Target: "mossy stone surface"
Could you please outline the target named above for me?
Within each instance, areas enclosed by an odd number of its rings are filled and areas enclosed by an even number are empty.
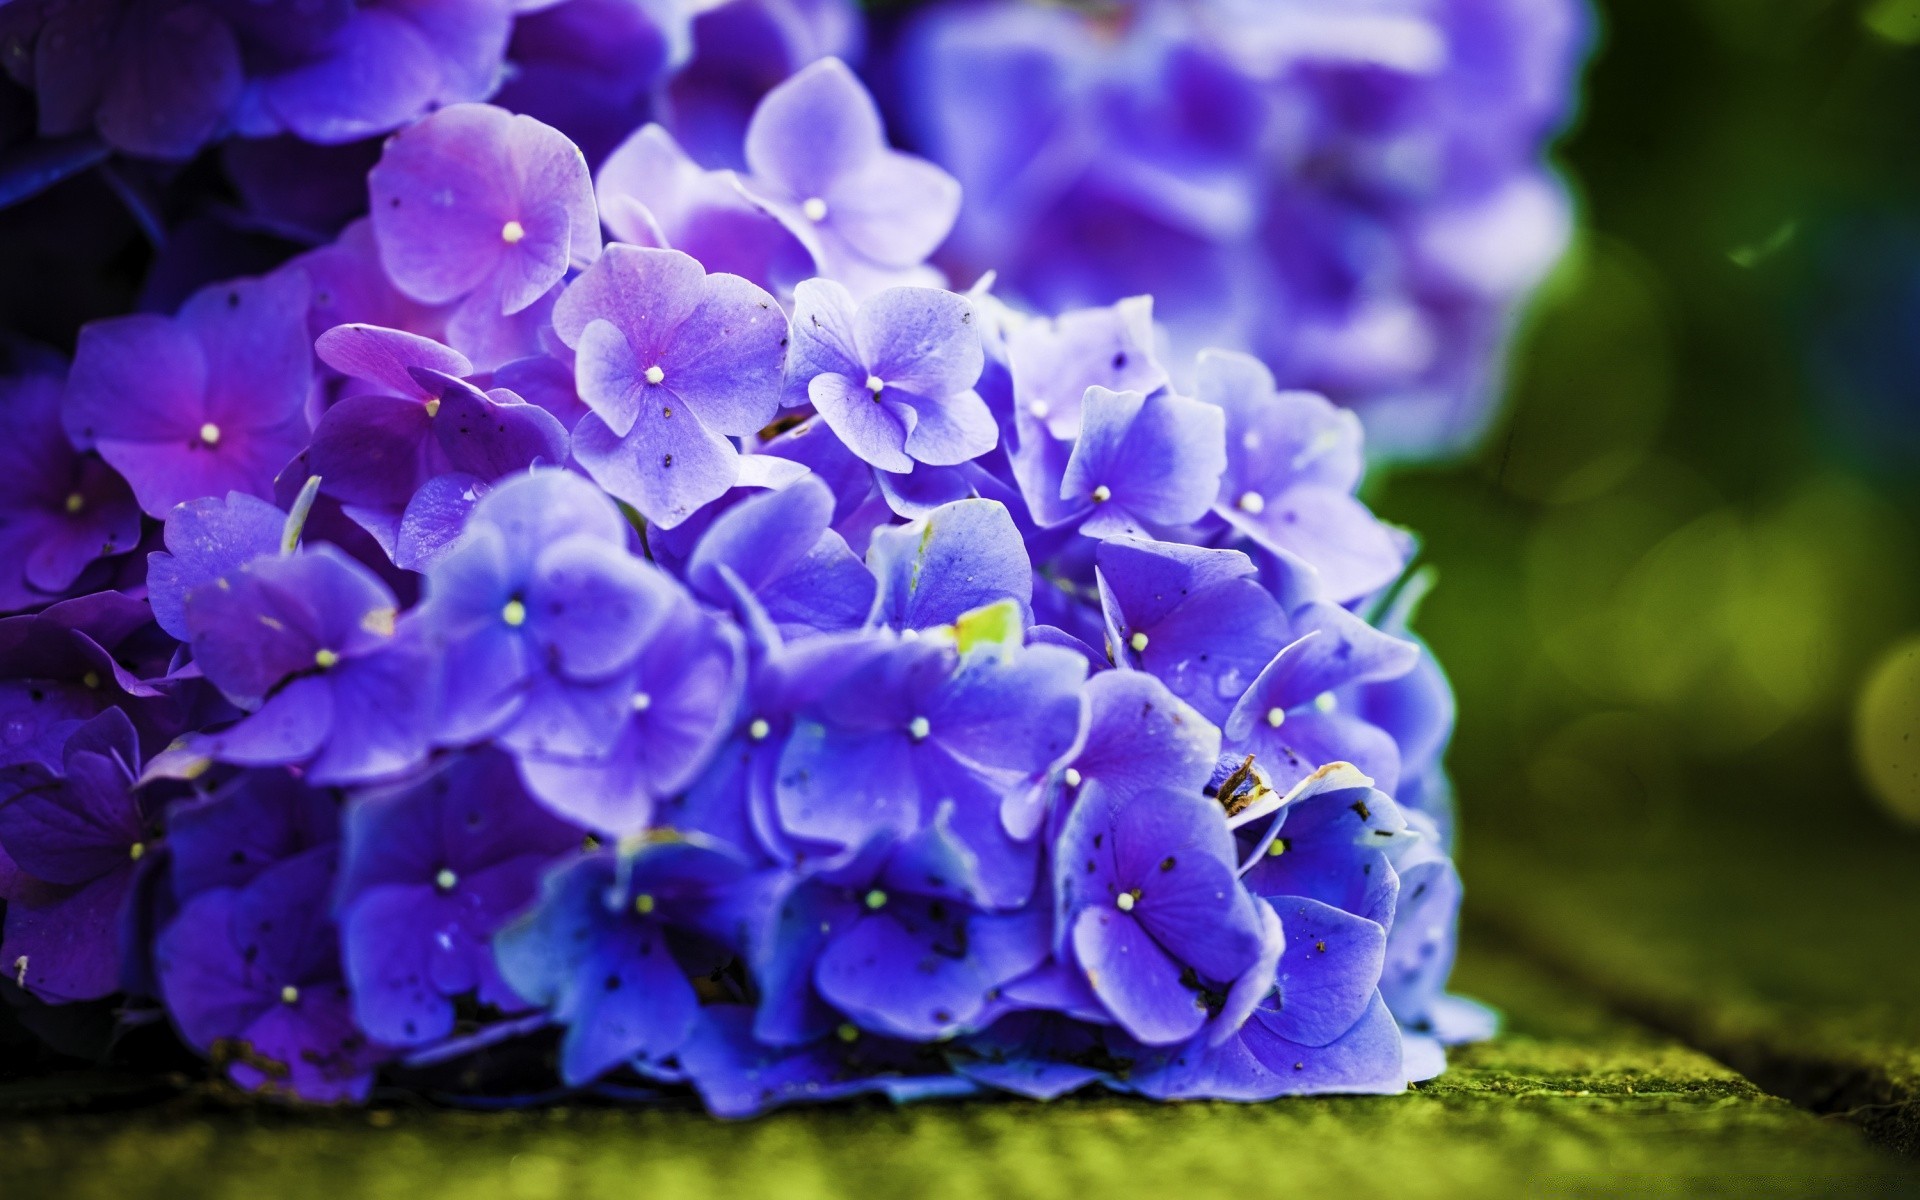
[[[1457,1053],[1453,1071],[1403,1097],[1302,1099],[1263,1105],[1156,1105],[1121,1097],[1075,1098],[1049,1105],[995,1099],[894,1109],[875,1102],[779,1113],[751,1123],[721,1124],[695,1111],[572,1106],[488,1115],[402,1106],[337,1112],[287,1112],[191,1094],[122,1112],[71,1114],[21,1112],[0,1127],[0,1151],[9,1197],[208,1197],[212,1200],[393,1198],[698,1197],[1070,1197],[1331,1196],[1612,1195],[1893,1195],[1920,1188],[1915,1167],[1871,1147],[1854,1128],[1798,1110],[1695,1051],[1618,1018],[1487,942],[1471,939],[1462,982],[1509,1012],[1509,1030],[1494,1042]]]

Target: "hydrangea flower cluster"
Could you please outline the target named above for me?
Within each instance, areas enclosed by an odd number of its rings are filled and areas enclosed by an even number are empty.
[[[1359,420],[1239,352],[1209,350],[1173,369],[1146,297],[1048,315],[1014,308],[985,281],[961,293],[928,261],[962,210],[954,177],[891,144],[876,102],[841,60],[826,57],[778,84],[746,117],[735,168],[707,168],[662,124],[632,132],[597,170],[559,129],[492,105],[449,103],[391,136],[367,179],[371,218],[265,276],[210,285],[174,312],[91,323],[70,361],[11,349],[3,392],[0,590],[0,988],[26,1005],[108,1005],[126,1023],[160,1016],[239,1088],[312,1102],[361,1101],[380,1077],[491,1103],[583,1090],[633,1099],[689,1088],[722,1117],[867,1092],[902,1100],[997,1090],[1044,1099],[1092,1085],[1157,1099],[1396,1091],[1443,1068],[1443,1044],[1485,1034],[1485,1012],[1445,994],[1459,894],[1441,753],[1453,719],[1446,681],[1406,625],[1420,589],[1411,540],[1354,497],[1364,463]],[[383,28],[433,9],[361,3],[334,15]],[[251,37],[222,5],[180,28]],[[271,109],[281,76],[247,74],[246,94]]]
[[[754,99],[799,64],[858,46],[860,30],[852,0],[321,0],[293,6],[213,0],[12,0],[0,14],[0,69],[32,94],[39,136],[97,141],[117,152],[144,159],[185,160],[215,140],[285,136],[310,144],[337,145],[391,132],[445,105],[498,97],[511,108],[570,126],[595,158],[655,110],[676,115],[701,146],[738,142],[739,124]]]
[[[918,145],[962,181],[969,201],[942,262],[961,274],[997,268],[1007,294],[1047,310],[1105,303],[1148,292],[1181,353],[1214,344],[1251,351],[1273,368],[1283,384],[1320,391],[1364,415],[1375,454],[1404,459],[1466,450],[1485,427],[1499,395],[1501,353],[1519,305],[1557,259],[1571,228],[1569,199],[1542,162],[1544,149],[1570,115],[1574,78],[1591,37],[1583,0],[1113,0],[1073,5],[942,0],[914,19],[886,67]]]

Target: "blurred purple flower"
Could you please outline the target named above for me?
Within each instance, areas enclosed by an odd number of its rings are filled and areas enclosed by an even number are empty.
[[[140,537],[140,510],[125,482],[95,455],[75,452],[61,422],[62,372],[57,361],[34,364],[26,373],[0,379],[0,561],[8,564],[0,574],[0,611],[18,611],[48,603],[75,589],[97,561],[133,549]]]
[[[10,859],[19,872],[11,881],[0,876],[0,898],[7,900],[4,940],[0,940],[0,962],[15,982],[39,998],[57,1003],[98,998],[122,989],[125,936],[116,936],[128,919],[126,909],[142,875],[163,859],[153,817],[133,788],[142,764],[135,730],[123,712],[109,709],[76,728],[66,740],[57,770],[36,762],[8,770],[0,814],[0,856]]]
[[[945,172],[927,161],[890,149],[874,100],[851,70],[837,58],[824,58],[802,69],[765,95],[745,130],[745,160],[751,172],[742,184],[807,247],[820,274],[842,283],[863,299],[892,283],[906,283],[945,238],[960,208],[960,186]]]

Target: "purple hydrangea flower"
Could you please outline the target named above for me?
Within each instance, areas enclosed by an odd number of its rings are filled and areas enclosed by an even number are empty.
[[[338,846],[324,844],[271,864],[244,884],[213,887],[189,899],[159,938],[154,952],[162,994],[179,1032],[188,1043],[219,1061],[233,1081],[246,1089],[322,1102],[363,1101],[372,1083],[374,1066],[387,1054],[354,1025],[351,994],[340,972],[338,935],[329,914]]]
[[[842,856],[801,867],[779,886],[768,902],[772,910],[754,948],[754,967],[763,992],[754,1027],[756,1038],[771,1045],[801,1045],[834,1031],[844,1018],[856,1030],[916,1041],[931,1041],[970,1031],[982,1020],[998,987],[1036,968],[1048,954],[1047,912],[1036,907],[1008,914],[985,912],[974,854],[953,835],[943,814],[908,836],[884,832]]]
[[[1118,537],[1099,546],[1098,582],[1111,656],[1117,665],[1144,670],[1160,678],[1174,694],[1216,723],[1224,722],[1241,696],[1291,638],[1290,625],[1278,602],[1257,582],[1252,561],[1238,552]]]
[[[1021,904],[1033,891],[1039,846],[1014,840],[1001,816],[1008,791],[1042,786],[1049,769],[1070,750],[1078,735],[1085,659],[1061,647],[981,645],[964,652],[936,637],[901,641],[880,634],[854,646],[862,660],[813,704],[806,705],[780,760],[776,802],[781,826],[795,837],[848,848],[864,845],[875,833],[891,830],[902,837],[931,824],[943,806],[952,805],[952,834],[976,856],[983,895],[996,907]]]
[[[307,441],[305,406],[312,380],[311,354],[306,334],[308,280],[297,271],[216,285],[196,293],[173,319],[143,314],[95,322],[82,329],[64,399],[64,422],[76,446],[94,449],[125,478],[147,514],[163,518],[179,502],[236,491],[264,497],[272,494],[273,479]]]
[[[449,341],[486,369],[519,355],[494,349],[505,339],[497,327],[545,298],[571,267],[585,267],[600,254],[601,237],[588,168],[578,149],[563,134],[533,119],[487,105],[459,104],[441,110],[392,137],[368,180],[372,220],[383,266],[396,287],[418,302],[460,304],[449,320]]]
[[[1288,1094],[1399,1092],[1415,1074],[1380,988],[1399,883],[1392,863],[1414,851],[1419,841],[1393,802],[1350,767],[1335,766],[1315,774],[1284,797],[1275,822],[1258,835],[1259,822],[1242,824],[1241,837],[1255,836],[1245,886],[1271,905],[1285,931],[1285,949],[1264,992],[1233,1036],[1180,1047],[1142,1064],[1131,1080],[1144,1094],[1163,1099],[1203,1096],[1255,1101]]]
[[[336,912],[341,931],[344,971],[353,991],[355,1022],[375,1040],[393,1046],[418,1046],[445,1038],[454,1029],[454,999],[470,993],[482,1004],[512,1012],[524,1004],[499,976],[492,946],[493,935],[534,900],[541,871],[560,855],[580,845],[580,833],[534,804],[520,785],[511,760],[498,751],[483,749],[451,758],[420,779],[359,795],[346,810]]]
[[[62,376],[57,361],[34,364],[27,372],[0,380],[0,561],[8,564],[0,574],[0,611],[26,610],[55,600],[77,587],[97,561],[132,549],[140,538],[140,510],[125,482],[95,455],[75,452],[61,423]]]
[[[587,749],[522,749],[519,767],[533,793],[550,809],[595,830],[618,836],[642,832],[653,822],[655,806],[681,792],[697,777],[734,725],[746,669],[743,640],[733,625],[701,609],[684,595],[675,595],[662,611],[628,669],[605,687],[594,689],[593,701],[611,700],[619,715],[604,743]]]
[[[0,26],[13,50],[7,65],[38,98],[40,133],[53,137],[92,128],[117,149],[142,157],[185,159],[216,137],[231,132],[257,138],[286,131],[313,142],[342,143],[390,130],[442,104],[479,98],[494,86],[510,20],[506,0],[346,0],[293,13],[225,3],[154,3],[149,0],[98,0],[76,5],[26,0]]]
[[[499,933],[495,945],[502,977],[529,1002],[547,1010],[554,1022],[567,1027],[559,1061],[562,1080],[576,1087],[627,1063],[656,1066],[682,1048],[699,1019],[700,1002],[690,977],[717,972],[744,941],[747,912],[726,898],[739,890],[747,866],[737,855],[704,843],[666,842],[640,845],[632,854],[595,853],[548,875],[537,908]]]
[[[287,131],[313,143],[340,143],[384,133],[443,106],[483,98],[496,84],[511,18],[508,0],[354,0],[292,14],[224,3],[218,6],[240,41],[249,76],[232,122],[241,136],[256,137]]]
[[[535,682],[548,672],[594,680],[613,677],[631,660],[652,620],[651,609],[667,602],[653,575],[627,553],[628,528],[613,504],[583,479],[564,471],[537,471],[511,480],[485,497],[470,516],[465,536],[429,572],[425,597],[412,616],[444,657],[439,738],[450,745],[478,740],[509,726],[543,698]]]
[[[1278,926],[1262,917],[1261,906],[1239,886],[1234,842],[1222,807],[1198,793],[1156,789],[1115,796],[1095,786],[1080,793],[1067,815],[1053,859],[1060,934],[1096,996],[1126,1033],[1151,1046],[1183,1042],[1200,1032],[1211,1012],[1252,988],[1257,996],[1262,972],[1272,974]]]
[[[1206,515],[1224,465],[1222,422],[1205,404],[1163,390],[1146,397],[1137,392],[1117,393],[1091,386],[1084,396],[1082,428],[1060,480],[1057,500],[1047,505],[1047,525],[1080,519],[1079,530],[1090,537],[1143,536],[1149,528],[1187,525]]]
[[[890,149],[874,100],[848,67],[837,58],[823,58],[800,70],[762,99],[746,129],[745,158],[751,173],[743,185],[808,248],[821,275],[840,281],[864,297],[891,283],[905,282],[945,238],[960,207],[960,188],[950,175],[930,162]]]
[[[743,142],[758,100],[807,64],[830,56],[855,61],[865,36],[865,21],[855,0],[730,0],[699,12],[693,20],[691,54],[663,90],[663,118],[703,165],[720,168],[745,168]]]
[[[1221,731],[1149,673],[1130,670],[1113,670],[1097,673],[1085,686],[1088,720],[1082,742],[1063,774],[1067,788],[1097,787],[1105,794],[1119,798],[1156,789],[1199,793],[1209,784],[1220,756]],[[1037,813],[1030,823],[1037,828]]]
[[[879,469],[901,475],[914,470],[916,462],[940,467],[961,464],[992,449],[999,437],[992,414],[974,388],[985,358],[967,299],[935,288],[892,287],[858,306],[847,288],[829,279],[807,281],[796,290],[793,324],[796,339],[787,368],[786,403],[811,403],[849,450]]]
[[[880,583],[870,622],[897,630],[925,630],[956,623],[964,614],[1005,600],[1014,603],[1020,628],[1031,624],[1032,572],[1019,531],[1005,505],[991,499],[967,499],[944,505],[920,520],[876,530],[868,549],[867,564]]]
[[[574,430],[574,455],[607,491],[633,505],[652,523],[671,528],[731,488],[740,477],[740,455],[728,436],[748,436],[765,426],[778,411],[780,381],[788,337],[785,316],[763,290],[736,275],[707,274],[696,260],[678,251],[615,245],[565,292],[554,312],[555,330],[576,352],[576,378],[581,399],[594,411]]]
[[[1054,437],[1071,441],[1081,433],[1083,400],[1088,387],[1099,386],[1114,392],[1154,393],[1170,381],[1156,354],[1152,297],[1141,296],[1124,299],[1110,306],[1066,312],[1054,319],[1030,318],[1016,320],[1006,335],[1005,351],[1016,406],[1023,417],[1039,423]]]
[[[111,708],[121,708],[133,722],[146,750],[162,746],[179,731],[184,714],[180,701],[149,681],[165,673],[175,647],[170,639],[153,637],[152,614],[145,603],[118,592],[103,592],[56,603],[34,614],[0,618],[0,768],[34,761],[57,769],[66,740],[81,723]]]
[[[396,629],[397,604],[391,591],[368,570],[333,547],[324,545],[289,554],[254,559],[224,578],[190,592],[183,611],[196,663],[207,678],[248,715],[235,726],[191,739],[183,753],[244,765],[305,764],[308,777],[317,783],[347,783],[395,775],[423,761],[429,745],[431,680],[427,653],[416,637]]]
[[[185,160],[223,129],[244,85],[241,49],[232,29],[212,8],[201,4],[158,4],[121,0],[97,0],[84,4],[58,4],[48,0],[28,0],[10,6],[0,21],[0,37],[8,45],[7,68],[17,82],[34,90],[40,135],[54,137],[95,131],[110,144],[133,155]]]
[[[185,502],[170,512],[163,533],[166,549],[148,555],[148,595],[156,623],[171,636],[185,642],[191,638],[184,610],[190,592],[226,577],[254,559],[278,552],[286,543],[288,516],[274,505],[249,494],[232,491],[223,499],[208,497]]]
[[[649,124],[635,132],[607,157],[596,175],[596,195],[605,227],[619,242],[686,252],[712,272],[738,275],[775,294],[788,295],[800,281],[815,274],[812,257],[806,246],[775,218],[743,192],[733,171],[703,169],[686,153],[664,127]]]
[[[656,91],[686,61],[691,51],[691,6],[678,0],[564,0],[558,3],[521,4],[508,50],[511,70],[491,102],[563,130],[593,164],[601,162],[619,141],[648,118]]]
[[[1372,593],[1400,576],[1406,558],[1401,546],[1353,494],[1364,467],[1358,418],[1312,393],[1278,391],[1266,366],[1246,355],[1208,351],[1199,356],[1197,397],[1225,412],[1227,461],[1214,510],[1260,548],[1310,571],[1326,599],[1342,604]]]
[[[751,624],[753,615],[740,610],[747,601],[786,638],[853,629],[864,623],[874,604],[875,578],[830,527],[835,499],[825,483],[811,474],[783,488],[752,495],[720,514],[700,536],[682,572],[693,593],[714,606],[739,612]]]
[[[410,333],[365,326],[342,326],[326,332],[315,346],[323,360],[348,375],[376,383],[397,395],[355,395],[331,405],[319,422],[305,456],[305,469],[320,477],[323,491],[341,501],[348,515],[375,536],[397,565],[416,570],[432,562],[457,537],[467,513],[494,481],[532,466],[564,464],[568,451],[566,431],[550,413],[503,388],[484,392],[456,375],[471,374],[471,364],[455,351]]]
[[[311,849],[333,845],[339,839],[340,805],[338,793],[309,786],[304,780],[286,769],[244,770],[212,794],[175,803],[168,809],[170,879],[174,893],[184,902],[213,889],[242,887],[271,867]]]
[[[1291,624],[1297,639],[1283,649],[1261,672],[1225,719],[1226,747],[1230,754],[1254,753],[1275,789],[1285,792],[1320,767],[1333,762],[1351,762],[1390,795],[1397,789],[1400,772],[1399,749],[1393,737],[1377,726],[1338,708],[1339,690],[1398,677],[1412,670],[1421,655],[1417,645],[1379,632],[1342,608],[1316,601],[1293,613]]]
[[[0,942],[0,963],[17,984],[43,1000],[63,1002],[100,998],[121,989],[126,948],[119,933],[140,880],[162,856],[152,816],[133,788],[142,762],[134,726],[119,709],[109,709],[74,730],[65,743],[57,771],[35,762],[6,771],[6,799],[0,803],[0,851],[20,872],[6,889],[5,936]]]

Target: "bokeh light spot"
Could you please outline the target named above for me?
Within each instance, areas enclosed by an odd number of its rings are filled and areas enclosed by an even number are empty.
[[[1920,826],[1920,634],[1909,636],[1888,650],[1870,672],[1856,704],[1854,728],[1855,753],[1860,769],[1873,795],[1888,811],[1901,820]]]

